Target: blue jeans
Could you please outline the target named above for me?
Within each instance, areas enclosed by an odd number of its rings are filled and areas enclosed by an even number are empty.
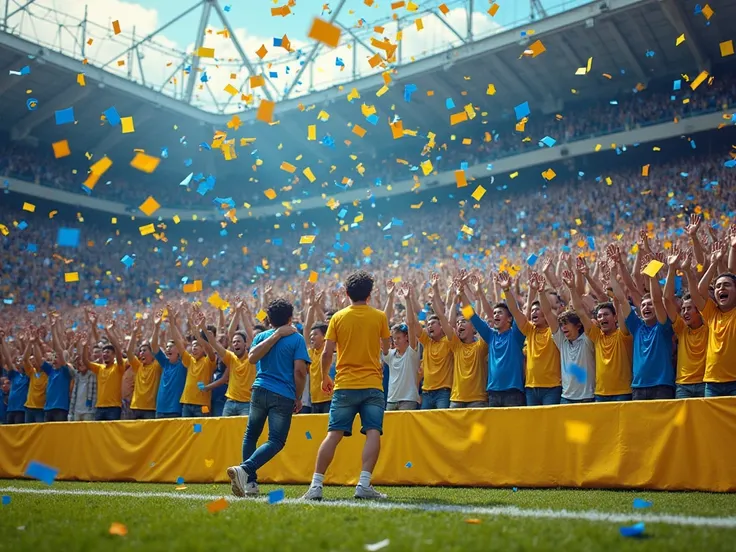
[[[95,413],[95,421],[112,421],[121,419],[122,409],[121,407],[97,407]]]
[[[595,402],[621,402],[628,401],[632,400],[632,394],[623,394],[621,395],[611,395],[607,396],[597,395],[595,397]]]
[[[579,399],[569,399],[562,397],[561,396],[560,404],[575,404],[590,403],[594,402],[595,398]]]
[[[330,409],[331,401],[325,401],[323,402],[313,403],[311,409],[311,413],[320,414],[329,413]]]
[[[254,387],[252,394],[248,421],[243,441],[242,451],[243,461],[241,466],[248,475],[248,482],[255,482],[257,478],[257,470],[267,463],[284,447],[290,428],[295,401],[283,396],[260,387]],[[268,420],[269,429],[268,440],[256,449],[257,442],[263,431],[266,420]]]
[[[228,399],[227,398],[224,408],[222,412],[222,416],[226,417],[235,416],[246,416],[249,414],[250,404],[249,402],[241,402]]]
[[[220,417],[224,415],[224,407],[226,403],[227,399],[223,396],[224,397],[212,398],[211,413],[212,417]]]
[[[441,409],[448,409],[450,406],[451,389],[447,388],[443,388],[434,390],[422,392],[422,403],[421,408],[422,410]]]
[[[496,391],[488,391],[489,407],[506,407],[525,406],[526,402],[525,394],[521,391],[516,389],[508,389],[510,390]]]
[[[709,382],[705,384],[705,397],[707,398],[711,397],[730,396],[736,396],[736,381],[732,382]]]
[[[385,408],[385,397],[384,392],[377,389],[341,389],[335,391],[332,399],[329,414],[328,432],[333,431],[342,431],[346,437],[351,436],[353,423],[356,415],[360,415],[361,423],[361,433],[365,434],[369,430],[377,430],[381,435]]]
[[[157,416],[154,410],[133,409],[132,411],[134,420],[144,420],[153,419]]]
[[[679,399],[688,398],[701,398],[705,396],[706,383],[697,383],[695,384],[676,384],[676,391],[675,398]]]
[[[164,419],[177,418],[181,417],[181,412],[174,412],[170,413],[156,412],[155,417],[157,419]]]
[[[203,417],[207,416],[202,409],[202,405],[182,404],[182,417]]]
[[[541,387],[525,387],[526,405],[529,406],[554,405],[560,404],[562,390],[561,385],[556,387],[547,388]]]
[[[656,385],[658,386],[641,387],[632,389],[632,400],[650,400],[671,399],[675,398],[675,390],[672,386],[666,385]]]
[[[25,413],[25,423],[43,423],[45,420],[45,414],[43,409],[26,408]]]

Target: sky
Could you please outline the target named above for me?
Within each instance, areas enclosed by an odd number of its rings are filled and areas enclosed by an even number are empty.
[[[23,36],[63,51],[67,55],[80,59],[85,57],[98,66],[108,64],[107,69],[142,82],[138,60],[123,54],[133,42],[133,35],[140,40],[197,4],[197,0],[37,0],[29,9],[36,15],[32,18],[21,12],[9,20],[9,26]],[[270,89],[276,97],[289,87],[314,42],[307,37],[314,16],[329,19],[338,1],[298,0],[287,17],[272,17],[271,8],[286,5],[286,0],[218,0],[226,10],[230,33],[235,34],[253,65],[261,61],[256,53],[263,44],[267,51],[258,70],[268,77]],[[442,5],[441,0],[413,0],[418,8],[412,12],[405,7],[392,10],[391,0],[374,0],[370,7],[362,0],[347,0],[336,20],[358,32],[365,42],[378,35],[371,32],[377,21],[385,28],[383,35],[395,43],[398,27],[390,19],[394,13],[406,18],[402,26],[402,64],[461,45],[461,41],[436,17],[422,12]],[[215,59],[203,61],[200,67],[207,72],[207,80],[197,83],[193,104],[212,111],[228,103],[225,112],[237,112],[249,107],[224,89],[230,84],[243,94],[253,93],[255,106],[263,90],[251,90],[248,83],[249,72],[240,66],[238,55],[232,41],[223,34],[225,28],[213,10],[210,18],[204,45],[215,49]],[[177,70],[183,58],[174,52],[193,52],[202,8],[198,7],[154,37],[155,45],[141,46],[143,74],[148,85],[159,86],[170,96],[181,92],[186,75]],[[335,50],[323,48],[310,73],[303,76],[291,97],[351,81],[353,73],[353,51],[348,44],[342,43]],[[488,15],[489,0],[475,0],[473,16],[474,35],[480,37],[521,25],[529,19],[529,3],[525,0],[498,0],[498,10],[494,16]],[[443,16],[462,36],[466,35],[466,3],[462,0],[443,0],[449,11]],[[369,66],[368,60],[372,54],[361,46],[357,46],[355,71],[362,76],[380,74],[385,68]],[[82,56],[80,39],[73,39],[78,23],[84,16],[86,6],[89,22],[87,38],[93,39]],[[586,0],[541,0],[551,14],[583,4]],[[273,39],[288,35],[294,51],[290,53],[273,45]],[[56,21],[67,25],[72,31],[58,35]],[[112,33],[112,21],[118,21],[122,32],[117,36]],[[26,0],[10,0],[10,12]],[[415,19],[422,19],[421,29]],[[364,27],[357,29],[362,19]]]

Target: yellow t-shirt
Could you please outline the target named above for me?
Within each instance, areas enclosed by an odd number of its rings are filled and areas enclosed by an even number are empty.
[[[736,381],[736,308],[726,313],[720,311],[713,300],[709,299],[701,314],[704,321],[709,327],[709,332],[705,373],[703,381],[715,383]]]
[[[453,379],[451,397],[451,401],[462,402],[487,401],[488,396],[486,391],[488,366],[487,358],[488,354],[488,346],[486,342],[480,339],[470,343],[464,343],[454,334],[448,342],[453,354]]]
[[[705,373],[708,338],[708,326],[705,322],[696,330],[691,330],[679,316],[672,327],[678,338],[677,353],[677,369],[676,384],[691,384],[702,383]]]
[[[228,350],[225,357],[222,360],[229,370],[229,377],[228,388],[225,397],[231,400],[248,404],[251,400],[252,390],[252,386],[256,376],[256,366],[249,362],[247,352],[240,358],[233,352]]]
[[[39,409],[43,409],[45,405],[48,376],[43,370],[34,370],[33,366],[29,363],[24,365],[25,370],[30,380],[29,388],[25,405],[26,408]]]
[[[96,407],[122,407],[122,380],[125,370],[125,365],[119,366],[116,359],[109,367],[104,364],[92,363],[89,364],[90,369],[97,377],[98,391]]]
[[[131,357],[128,361],[135,376],[133,393],[131,403],[131,409],[156,411],[156,401],[162,369],[159,363],[155,360],[150,364],[145,365],[135,356]]]
[[[337,356],[335,389],[376,389],[383,390],[383,372],[380,357],[382,340],[390,337],[387,319],[385,313],[368,305],[352,305],[333,314],[329,324],[326,339],[337,343]]]
[[[548,327],[539,330],[532,322],[528,322],[520,331],[526,336],[526,379],[525,386],[532,388],[548,388],[561,386],[561,362],[559,350],[552,337],[552,330]]]
[[[423,352],[422,359],[424,374],[422,389],[424,391],[431,391],[444,388],[452,388],[453,380],[453,355],[449,340],[444,336],[438,341],[433,340],[425,331],[420,332],[418,340],[423,346]]]
[[[310,383],[310,396],[312,404],[331,401],[332,393],[325,393],[322,389],[322,381],[321,358],[323,349],[318,349],[308,348],[308,353],[311,360],[311,363],[309,367]]]
[[[197,361],[189,352],[184,351],[181,356],[183,365],[187,368],[187,375],[184,390],[182,394],[180,402],[183,404],[198,405],[210,407],[211,399],[211,391],[201,391],[198,387],[198,382],[202,382],[206,385],[210,383],[216,368],[216,362],[210,359],[206,354]]]
[[[593,326],[588,335],[595,345],[596,361],[596,381],[595,394],[603,396],[620,395],[632,393],[631,385],[633,368],[632,362],[633,344],[633,338],[630,334],[626,336],[618,327],[611,335],[605,335],[597,326]]]

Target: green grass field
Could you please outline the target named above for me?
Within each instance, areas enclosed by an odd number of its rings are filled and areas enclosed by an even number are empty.
[[[268,504],[266,499],[232,499],[227,509],[213,514],[206,509],[209,502],[230,494],[229,484],[186,485],[185,490],[175,491],[176,485],[120,483],[56,483],[50,488],[38,482],[7,480],[0,481],[0,495],[11,496],[11,503],[0,507],[0,550],[25,551],[127,550],[310,551],[365,551],[365,545],[390,539],[385,551],[564,550],[690,550],[734,550],[736,539],[736,494],[566,490],[465,489],[417,487],[381,488],[391,499],[381,504],[353,501],[351,487],[326,487],[324,503],[317,504],[297,502],[306,486],[262,486],[262,493],[283,488],[287,499],[279,504]],[[622,538],[618,528],[644,520],[647,528],[641,538]],[[126,537],[108,534],[112,522],[124,524],[128,530]],[[649,509],[634,509],[632,503],[635,497],[653,502]]]

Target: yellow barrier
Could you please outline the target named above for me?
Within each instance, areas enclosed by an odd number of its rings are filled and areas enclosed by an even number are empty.
[[[377,485],[427,485],[620,488],[642,488],[672,490],[736,491],[736,398],[725,398],[518,408],[386,413],[381,457],[373,476]],[[226,482],[225,468],[240,461],[245,418],[216,418],[118,422],[85,422],[41,424],[25,426],[0,426],[0,478],[21,477],[29,461],[36,460],[60,469],[59,480],[173,482],[182,476],[186,482]],[[327,427],[327,415],[295,415],[285,449],[259,474],[261,482],[306,483],[310,482],[316,453]],[[364,441],[356,419],[355,436],[343,440],[325,481],[329,484],[355,484],[360,470],[360,453]],[[200,433],[193,432],[195,422],[203,425]]]

